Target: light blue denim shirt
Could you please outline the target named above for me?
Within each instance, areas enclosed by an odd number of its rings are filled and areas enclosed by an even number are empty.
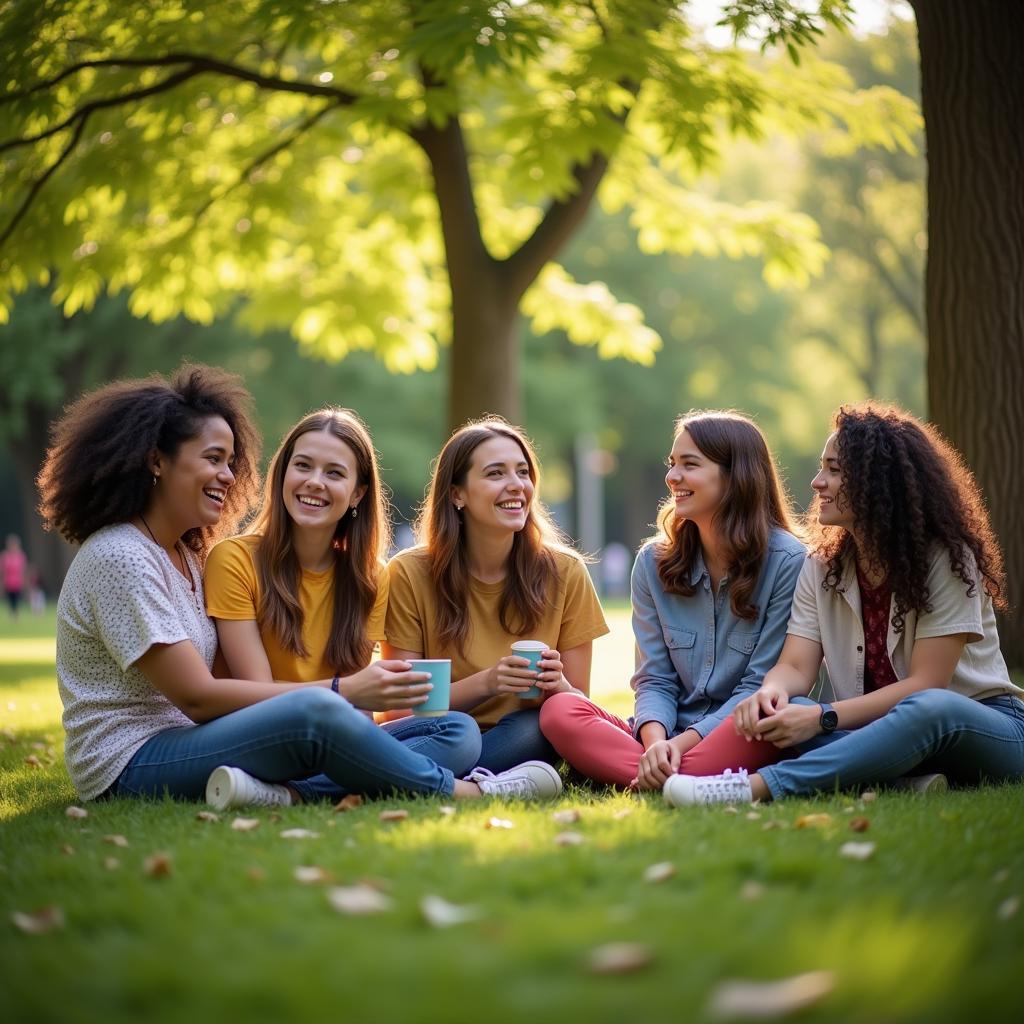
[[[751,598],[758,610],[755,620],[737,618],[730,605],[728,575],[722,579],[716,595],[700,553],[690,577],[697,590],[690,597],[665,592],[656,570],[654,541],[646,543],[637,556],[631,576],[632,621],[636,644],[636,670],[630,684],[635,692],[634,735],[645,722],[661,722],[670,738],[691,727],[704,737],[727,717],[736,703],[759,687],[767,671],[776,663],[785,640],[794,590],[804,561],[805,549],[798,539],[778,528],[770,535],[768,551]]]

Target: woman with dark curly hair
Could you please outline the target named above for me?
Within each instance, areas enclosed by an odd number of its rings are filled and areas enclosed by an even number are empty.
[[[741,696],[754,692],[782,650],[795,585],[806,549],[794,534],[790,505],[764,436],[753,421],[733,411],[692,411],[677,420],[665,478],[669,494],[658,515],[659,533],[638,552],[631,578],[632,620],[638,660],[631,684],[636,693],[635,714],[627,723],[580,695],[569,693],[552,695],[541,711],[541,729],[562,756],[577,770],[597,781],[647,790],[660,788],[675,773],[714,774],[737,762],[753,769],[779,757],[770,744],[745,744],[731,727],[720,728]]]
[[[184,366],[170,383],[159,377],[115,383],[80,398],[54,427],[54,440],[39,478],[41,511],[48,525],[82,546],[69,569],[58,601],[57,670],[67,736],[65,760],[80,797],[168,795],[192,800],[205,794],[214,805],[291,804],[301,795],[286,783],[323,774],[342,789],[373,792],[394,789],[451,796],[523,795],[524,783],[467,782],[379,728],[337,692],[338,677],[294,683],[215,677],[212,673],[218,634],[204,607],[203,559],[212,541],[233,528],[252,506],[258,487],[258,439],[248,417],[249,397],[237,377],[204,366]],[[420,673],[393,673],[392,683],[409,684],[423,679]]]
[[[749,740],[766,740],[790,757],[749,777],[743,771],[707,778],[679,776],[665,784],[665,799],[674,804],[750,801],[900,779],[915,789],[943,788],[947,778],[961,784],[1020,779],[1024,772],[1024,692],[1011,682],[999,648],[994,611],[1006,605],[1002,558],[975,481],[955,450],[930,426],[893,407],[867,403],[839,408],[812,485],[817,499],[811,511],[814,538],[796,590],[785,647],[760,689],[736,707],[735,729]],[[824,658],[831,683],[832,700],[820,704],[807,699]]]

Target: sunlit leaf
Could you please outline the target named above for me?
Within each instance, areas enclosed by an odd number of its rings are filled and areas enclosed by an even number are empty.
[[[715,1019],[732,1019],[769,1020],[785,1017],[812,1006],[824,999],[835,988],[836,980],[834,974],[828,971],[815,971],[776,981],[757,981],[735,980],[722,982],[712,991],[708,1006],[708,1014]]]

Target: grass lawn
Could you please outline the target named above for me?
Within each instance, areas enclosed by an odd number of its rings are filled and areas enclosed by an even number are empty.
[[[729,979],[770,980],[824,970],[826,994],[800,1014],[800,1021],[999,1022],[1024,1018],[1024,786],[963,791],[931,798],[885,793],[869,803],[849,794],[754,808],[672,811],[656,799],[571,788],[556,805],[461,804],[451,815],[434,799],[380,801],[340,815],[325,806],[255,811],[256,830],[235,831],[230,813],[211,823],[196,819],[197,805],[125,802],[89,805],[87,819],[68,819],[64,809],[76,801],[63,765],[60,708],[54,680],[52,614],[0,630],[0,1019],[29,1024],[90,1022],[339,1021],[537,1022],[706,1021],[717,1019],[715,996]],[[617,610],[612,637],[597,642],[594,695],[621,713],[632,705],[624,686],[632,659],[628,614]],[[370,916],[347,916],[330,905],[333,887],[368,884],[388,899],[388,909]],[[428,924],[420,902],[429,894],[476,911],[473,920],[443,928]],[[640,946],[632,972],[596,973],[591,956],[609,942]],[[11,914],[59,907],[64,925],[44,934],[23,934]],[[840,855],[849,841],[876,844],[866,861]],[[319,867],[325,880],[305,885],[294,877],[298,867]],[[672,877],[647,882],[644,871],[658,862],[673,865]],[[164,873],[147,874],[146,860],[164,852]],[[406,809],[405,820],[381,822],[381,810]],[[553,811],[579,811],[575,824],[554,820]],[[284,839],[284,829],[316,832],[312,838]],[[513,827],[487,827],[493,816]]]

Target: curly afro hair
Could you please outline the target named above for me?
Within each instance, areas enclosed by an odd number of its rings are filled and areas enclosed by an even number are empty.
[[[807,516],[811,551],[827,562],[825,589],[836,589],[842,577],[843,565],[855,551],[866,569],[885,574],[895,602],[893,629],[903,631],[906,613],[931,611],[927,576],[934,545],[941,545],[948,554],[951,570],[963,583],[970,596],[979,584],[1000,611],[1006,607],[1004,561],[977,484],[958,452],[932,426],[895,407],[872,402],[839,407],[833,421],[844,495],[850,506],[854,523],[853,534],[836,527],[822,527],[817,521],[817,500]]]
[[[242,519],[250,513],[258,496],[260,439],[251,421],[251,398],[240,378],[217,368],[185,363],[170,381],[157,374],[144,379],[117,381],[86,394],[69,406],[51,428],[52,443],[36,482],[40,496],[39,510],[46,528],[58,530],[68,541],[80,543],[103,526],[128,521],[143,512],[152,490],[152,476],[147,459],[154,450],[173,458],[183,443],[198,436],[204,419],[217,415],[225,420],[234,434],[234,482],[228,491],[219,523],[214,527],[192,529],[181,539],[202,557],[216,539],[234,532]]]

